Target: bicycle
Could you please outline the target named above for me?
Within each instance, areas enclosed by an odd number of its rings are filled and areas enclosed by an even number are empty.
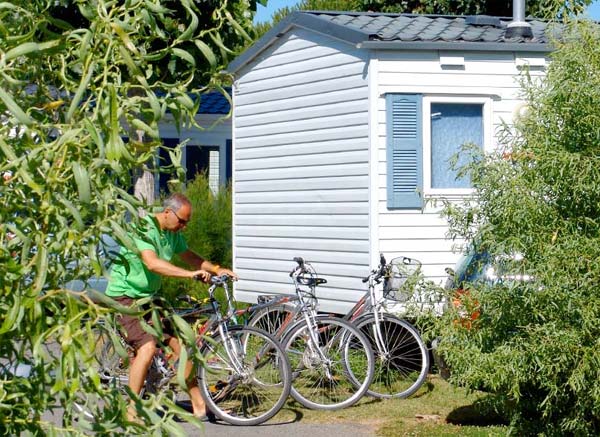
[[[378,398],[405,398],[415,393],[425,382],[429,368],[429,351],[415,327],[407,321],[386,312],[387,301],[405,301],[409,296],[400,290],[410,289],[411,284],[406,282],[409,278],[416,277],[415,273],[420,269],[420,261],[405,257],[395,258],[388,264],[381,253],[379,266],[363,279],[363,283],[368,283],[368,290],[347,314],[343,316],[344,320],[351,321],[369,340],[375,356],[375,367],[373,380],[366,394]],[[278,337],[278,333],[299,318],[300,308],[289,305],[272,305],[254,314],[249,324],[273,333]],[[374,288],[384,280],[383,297],[379,298]],[[314,272],[315,279],[313,289],[325,279],[318,278]]]
[[[195,335],[197,344],[204,359],[204,365],[199,367],[197,376],[201,393],[208,409],[218,418],[233,425],[257,425],[271,418],[283,407],[291,389],[291,375],[290,366],[284,350],[271,334],[255,327],[231,325],[233,313],[230,307],[225,316],[221,314],[220,306],[214,295],[217,288],[222,287],[228,294],[228,275],[212,276],[207,300],[211,309],[198,307],[176,311],[176,317],[195,320],[203,314],[210,313],[210,317],[200,325]],[[123,338],[118,334],[116,340],[106,342],[99,357],[101,374],[106,383],[123,387],[128,382],[125,371],[128,354],[122,350],[117,354],[119,348],[126,350],[127,346]],[[181,390],[173,380],[178,370],[169,364],[163,352],[159,351],[153,358],[144,387],[144,393],[157,393],[173,389],[174,399]]]
[[[298,317],[290,318],[275,330],[271,331],[281,342],[289,358],[293,377],[291,392],[292,397],[305,407],[313,409],[335,410],[353,405],[366,393],[373,377],[374,365],[374,357],[367,337],[349,322],[338,318],[316,314],[317,300],[313,288],[325,281],[320,278],[313,277],[301,258],[295,258],[298,265],[290,274],[294,281],[296,294],[295,310]],[[249,322],[250,326],[257,315],[277,304],[281,298],[275,298],[262,304],[264,308],[255,310],[261,305],[257,305]]]

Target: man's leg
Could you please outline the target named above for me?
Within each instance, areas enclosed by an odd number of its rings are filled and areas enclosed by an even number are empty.
[[[188,360],[185,364],[185,371],[184,375],[186,379],[189,394],[194,415],[198,417],[202,417],[206,415],[206,406],[199,389],[197,379],[195,375],[191,375],[193,368],[193,364],[191,360]],[[175,360],[179,359],[180,355],[181,347],[180,341],[175,337],[171,337],[168,342],[169,347],[172,349],[174,361]]]
[[[149,340],[141,346],[138,349],[130,367],[129,374],[129,386],[134,393],[139,394],[142,388],[154,355],[156,352],[156,342],[153,340]]]
[[[143,386],[154,355],[156,351],[156,343],[154,339],[151,339],[138,348],[135,356],[130,366],[129,373],[129,380],[128,385],[133,392],[139,395]],[[134,401],[132,400],[127,410],[127,417],[129,421],[135,422],[139,422],[136,412]]]

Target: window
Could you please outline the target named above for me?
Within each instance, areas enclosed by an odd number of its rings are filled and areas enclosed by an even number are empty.
[[[423,96],[416,94],[388,94],[386,98],[387,104],[387,128],[388,208],[422,208],[422,195],[451,194],[466,194],[472,191],[470,180],[465,177],[457,179],[457,172],[451,169],[449,161],[459,151],[464,143],[473,143],[485,148],[487,141],[490,106],[490,98],[447,97]],[[465,164],[466,157],[459,157],[458,167]]]

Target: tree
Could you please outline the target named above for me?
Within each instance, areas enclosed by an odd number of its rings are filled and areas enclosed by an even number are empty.
[[[41,414],[59,405],[72,412],[76,403],[85,403],[93,416],[93,433],[123,433],[125,403],[121,394],[100,385],[94,358],[94,331],[103,320],[114,316],[111,300],[99,306],[83,294],[66,289],[68,281],[106,273],[98,247],[102,248],[101,235],[112,234],[122,245],[133,245],[126,231],[136,222],[137,208],[143,204],[130,194],[134,171],[156,155],[160,136],[157,122],[169,112],[179,124],[192,123],[202,91],[210,87],[221,89],[228,79],[217,73],[239,45],[239,36],[250,31],[252,1],[135,0],[113,1],[71,1],[20,0],[0,3],[0,171],[5,176],[0,183],[0,354],[2,358],[0,397],[1,434],[11,435],[52,433],[51,425],[41,421]],[[129,429],[131,433],[177,432],[172,410],[159,417],[148,402],[143,406],[145,426]],[[31,377],[5,378],[5,371],[20,362],[31,364]],[[135,129],[152,141],[123,140]],[[200,359],[197,349],[191,349],[195,360]],[[171,152],[177,165],[177,150]],[[58,348],[46,349],[51,342]]]
[[[441,349],[450,365],[455,382],[471,388],[489,391],[498,408],[507,414],[517,435],[597,435],[600,431],[600,417],[597,406],[600,402],[599,351],[597,344],[600,333],[600,296],[597,291],[600,280],[600,119],[597,108],[600,91],[600,29],[593,23],[570,23],[556,46],[546,77],[542,82],[524,81],[524,92],[529,106],[513,128],[505,127],[504,148],[496,153],[478,157],[465,170],[471,175],[476,191],[475,202],[447,208],[454,235],[465,238],[491,254],[521,253],[523,260],[510,266],[507,275],[528,275],[531,281],[516,281],[490,286],[471,284],[470,305],[476,303],[481,313],[470,329],[454,320],[458,315],[454,313],[443,320]]]
[[[504,0],[500,1],[492,0],[483,1],[471,0],[452,1],[448,0],[404,0],[400,1],[392,0],[303,0],[295,6],[280,9],[273,14],[271,23],[258,23],[257,28],[258,34],[262,35],[291,12],[298,10],[321,10],[367,12],[404,13],[450,15],[487,15],[505,17],[512,17],[512,0]],[[526,2],[526,15],[538,17],[559,18],[573,14],[581,13],[592,0],[576,0],[572,2],[565,2],[558,0],[536,0]]]
[[[251,10],[255,10],[257,0],[237,0],[225,2],[210,0],[199,3],[193,1],[163,0],[154,7],[160,12],[159,19],[152,19],[154,33],[144,35],[143,50],[154,53],[154,59],[146,59],[150,68],[152,80],[169,84],[175,81],[185,84],[188,89],[187,94],[196,94],[195,104],[199,106],[200,96],[210,83],[212,79],[247,42],[252,40],[252,15]],[[73,7],[76,2],[72,0],[62,0],[48,9],[49,14],[56,19],[60,19],[64,27],[87,28],[90,23],[84,9]],[[154,200],[155,159],[153,157],[140,165],[135,174],[134,192],[137,198],[151,205]],[[156,141],[149,132],[137,126],[131,126],[128,136],[133,141],[140,143]],[[143,111],[138,116],[140,121],[147,124],[153,122]],[[192,32],[206,36],[201,40],[191,40],[188,35]],[[121,75],[136,74],[127,67],[122,69]],[[187,64],[196,65],[196,70],[191,74]],[[127,91],[134,96],[140,90],[134,88]],[[176,52],[166,56],[169,52],[169,47],[175,48]],[[195,126],[201,130],[207,127]],[[258,0],[265,4],[267,0]],[[177,56],[184,53],[188,55]]]

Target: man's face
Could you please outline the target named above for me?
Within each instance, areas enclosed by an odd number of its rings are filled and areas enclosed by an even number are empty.
[[[167,230],[173,231],[175,232],[179,231],[185,227],[189,221],[191,217],[191,207],[185,203],[179,210],[175,211],[169,208],[166,211],[168,216],[167,225]]]

